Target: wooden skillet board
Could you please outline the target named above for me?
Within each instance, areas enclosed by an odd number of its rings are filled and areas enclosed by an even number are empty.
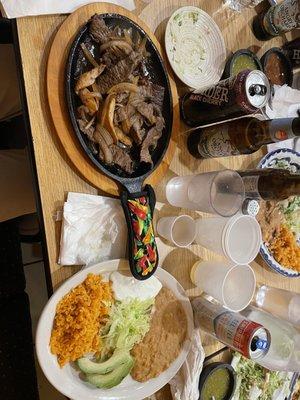
[[[121,7],[107,3],[94,3],[82,7],[78,9],[65,20],[59,29],[53,41],[49,55],[46,76],[47,91],[50,110],[55,128],[57,134],[68,156],[80,175],[87,180],[90,184],[99,189],[112,195],[119,195],[118,184],[108,177],[101,173],[84,152],[73,130],[68,111],[65,96],[65,67],[70,47],[80,27],[86,23],[94,13],[117,13],[125,16],[131,19],[139,25],[146,32],[162,55],[161,47],[154,35],[150,30],[145,23],[132,13]],[[176,133],[179,132],[179,126],[180,122],[177,89],[169,70],[168,70],[173,102],[173,123],[172,136],[166,153],[162,161],[158,167],[149,177],[145,182],[154,185],[159,182],[168,169],[175,151],[176,145]]]

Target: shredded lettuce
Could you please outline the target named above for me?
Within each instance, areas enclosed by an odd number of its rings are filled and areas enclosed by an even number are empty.
[[[150,327],[151,310],[154,303],[154,298],[150,298],[145,300],[141,300],[137,298],[131,298],[123,301],[117,301],[112,308],[110,318],[102,336],[103,346],[102,354],[112,351],[116,349],[131,350],[135,344],[140,342],[148,331]]]
[[[285,159],[276,159],[275,161],[274,159],[272,165],[270,165],[271,168],[282,169],[284,169],[289,171],[292,173],[298,173],[298,171],[297,166]]]
[[[297,239],[300,237],[300,197],[298,196],[294,196],[282,202],[281,203],[281,208],[288,226],[295,235]]]
[[[250,360],[238,355],[239,358],[237,363],[235,363],[234,368],[237,374],[237,380],[238,382],[234,398],[240,400],[253,400],[257,399],[262,400],[272,400],[274,392],[282,386],[286,380],[279,372],[269,371],[257,364],[252,360]]]

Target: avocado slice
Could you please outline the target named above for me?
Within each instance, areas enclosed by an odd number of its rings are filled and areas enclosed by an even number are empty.
[[[94,374],[89,374],[85,376],[88,382],[100,388],[108,389],[118,385],[130,372],[132,368],[134,363],[133,359],[130,355],[126,362],[122,364],[117,367],[112,371],[104,375]]]
[[[85,357],[81,358],[77,360],[77,364],[81,371],[87,374],[106,374],[111,371],[115,369],[120,365],[128,361],[131,357],[128,351],[120,350],[115,350],[113,354],[109,359],[105,361],[100,363],[92,361]]]

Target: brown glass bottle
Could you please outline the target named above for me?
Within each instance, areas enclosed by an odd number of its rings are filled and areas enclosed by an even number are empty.
[[[300,118],[290,118],[262,121],[255,118],[244,118],[237,120],[204,128],[197,129],[191,132],[187,141],[188,150],[195,158],[209,158],[249,154],[253,153],[258,150],[264,145],[300,136]]]
[[[294,69],[300,68],[300,36],[292,41],[285,43],[282,47],[283,50],[290,60]]]
[[[281,34],[292,30],[300,27],[300,21],[299,16],[300,8],[300,4],[299,0],[284,0],[284,1],[269,8],[267,12],[259,14],[254,18],[252,26],[254,34],[258,40],[268,40]]]
[[[245,187],[245,195],[249,198],[259,198],[265,200],[284,200],[293,195],[300,195],[300,175],[290,173],[289,171],[280,169],[258,169],[256,170],[238,171],[243,179]]]

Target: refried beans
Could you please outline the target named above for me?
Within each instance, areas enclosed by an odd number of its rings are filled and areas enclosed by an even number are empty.
[[[185,340],[187,331],[187,319],[183,308],[179,300],[177,300],[172,291],[167,288],[163,287],[160,291],[155,300],[155,310],[151,319],[150,329],[141,342],[134,346],[131,353],[135,360],[134,367],[131,373],[133,379],[140,382],[144,382],[157,376],[168,368],[173,361],[177,358]]]

